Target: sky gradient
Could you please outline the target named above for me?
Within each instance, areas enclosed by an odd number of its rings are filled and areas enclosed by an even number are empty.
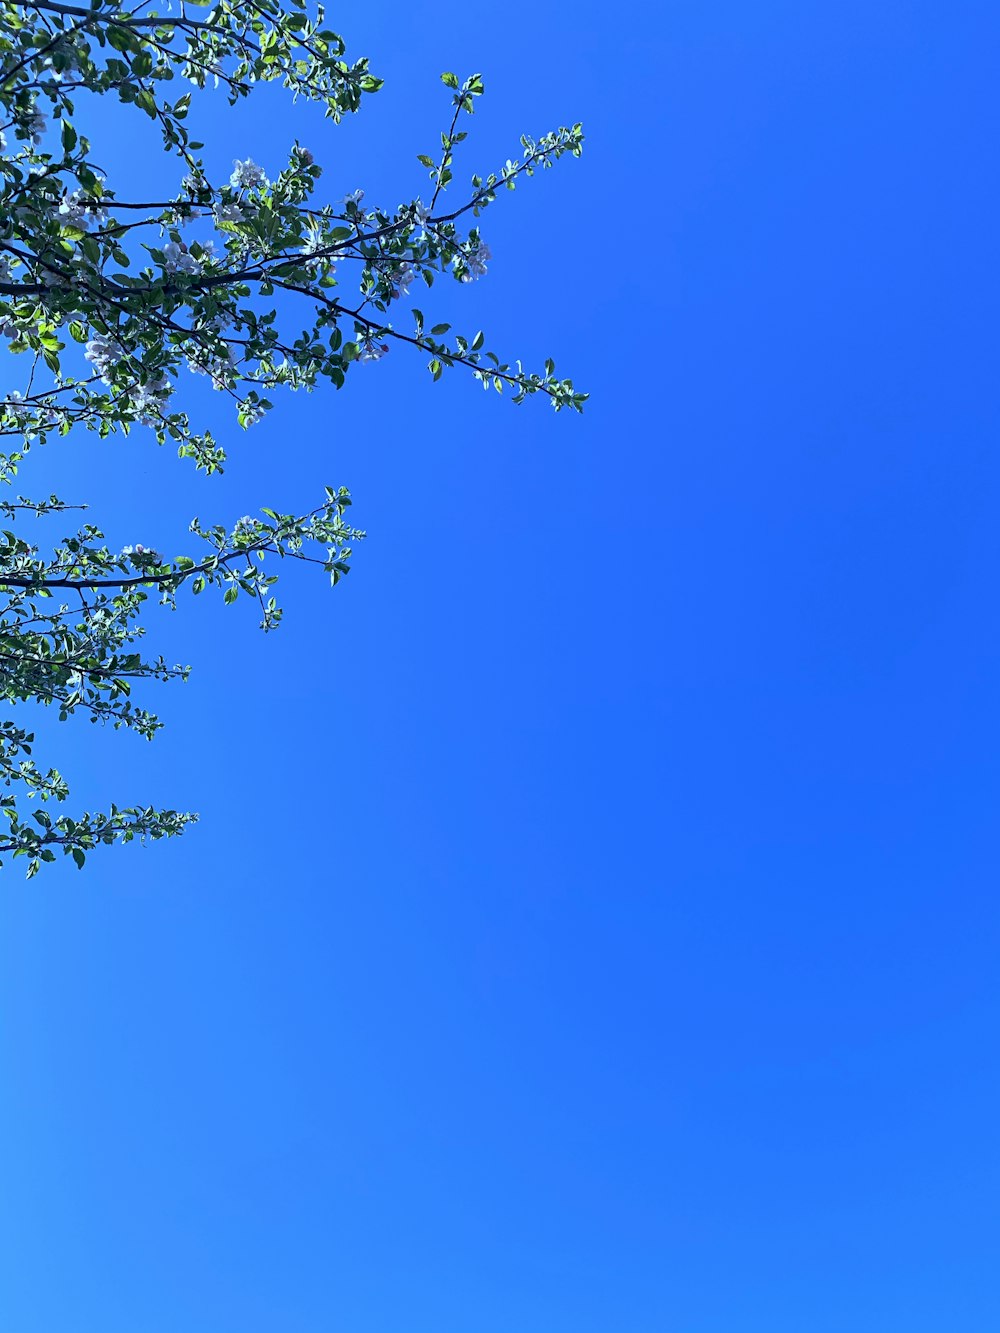
[[[980,1333],[1000,1326],[998,1152],[1000,675],[996,329],[1000,10],[991,3],[680,3],[629,9],[515,2],[439,21],[438,11],[392,4],[330,13],[353,55],[368,54],[387,86],[343,127],[267,95],[235,110],[208,94],[193,113],[217,170],[246,155],[275,171],[296,136],[316,154],[331,199],[359,187],[391,207],[425,187],[415,154],[433,151],[449,110],[438,72],[483,70],[487,88],[458,162],[456,185],[516,154],[519,133],[584,120],[587,146],[485,214],[489,277],[417,301],[531,367],[549,355],[593,397],[584,418],[504,402],[454,373],[436,385],[403,349],[351,373],[345,391],[282,398],[271,418],[243,436],[201,384],[193,397],[231,448],[225,476],[206,480],[139,431],[128,441],[71,440],[34,453],[22,489],[88,500],[111,540],[186,552],[188,519],[230,521],[263,505],[306,509],[325,484],[349,484],[367,540],[336,591],[298,567],[283,576],[284,625],[264,639],[250,607],[201,598],[148,618],[149,647],[195,667],[190,683],[145,695],[168,725],[152,745],[75,720],[44,734],[80,805],[144,800],[201,811],[202,823],[175,843],[94,853],[86,869],[4,870],[0,908],[0,1328],[16,1333]],[[140,185],[169,178],[133,115],[109,106],[92,117],[95,154]]]

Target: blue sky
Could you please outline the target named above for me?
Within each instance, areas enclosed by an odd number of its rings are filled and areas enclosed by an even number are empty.
[[[198,601],[149,620],[150,646],[195,667],[190,684],[151,696],[169,726],[154,743],[67,723],[48,740],[80,803],[137,798],[200,810],[203,823],[181,842],[110,852],[27,883],[8,871],[0,904],[0,1327],[21,1333],[738,1333],[977,1333],[999,1326],[997,993],[1000,676],[996,333],[996,6],[988,4],[683,3],[633,9],[515,3],[438,20],[437,11],[391,4],[331,18],[388,83],[358,119],[339,128],[268,98],[234,112],[208,97],[200,113],[215,164],[248,155],[274,169],[296,135],[323,161],[332,198],[358,186],[390,205],[415,194],[447,107],[439,70],[484,71],[487,87],[457,178],[504,161],[522,133],[583,119],[588,150],[500,202],[483,223],[494,257],[487,280],[440,295],[449,315],[530,364],[549,355],[594,396],[582,420],[532,402],[517,410],[453,375],[437,385],[400,351],[352,374],[345,392],[292,399],[245,437],[204,401],[232,447],[226,476],[206,480],[146,440],[69,442],[34,455],[23,488],[89,499],[112,539],[183,551],[188,518],[230,520],[262,504],[305,507],[325,483],[349,483],[369,538],[337,591],[294,571],[284,580],[285,624],[265,640],[247,609]],[[96,115],[93,136],[110,168],[163,181],[133,116]]]

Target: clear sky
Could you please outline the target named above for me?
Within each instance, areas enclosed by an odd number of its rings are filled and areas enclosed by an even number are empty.
[[[261,504],[306,508],[325,483],[349,483],[369,538],[340,589],[289,570],[282,630],[264,640],[249,609],[199,601],[149,620],[150,646],[195,667],[190,684],[148,694],[169,725],[153,744],[74,721],[48,740],[80,803],[146,799],[200,810],[203,822],[180,842],[94,854],[85,871],[5,872],[0,900],[0,1328],[11,1333],[979,1333],[1000,1328],[998,884],[1000,477],[997,455],[997,4],[696,2],[624,7],[515,1],[454,11],[396,4],[334,9],[332,22],[388,82],[362,116],[338,129],[273,97],[234,112],[209,95],[198,114],[216,166],[250,155],[273,171],[296,135],[325,163],[330,198],[358,187],[391,206],[418,193],[448,105],[438,72],[483,70],[488,87],[457,177],[504,162],[521,133],[584,119],[588,150],[500,202],[483,222],[495,258],[484,281],[441,293],[447,312],[530,365],[549,355],[594,396],[583,419],[506,403],[453,375],[436,385],[400,350],[351,374],[346,390],[292,399],[245,437],[230,427],[227,475],[207,480],[146,439],[66,442],[34,455],[23,489],[90,500],[111,538],[184,552],[188,518],[231,520]],[[93,120],[96,155],[140,184],[166,178],[135,117],[110,107]]]

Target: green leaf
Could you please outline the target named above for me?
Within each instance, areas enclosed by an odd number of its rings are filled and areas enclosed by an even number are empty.
[[[107,39],[110,45],[120,52],[134,52],[140,49],[139,43],[132,31],[126,27],[117,25],[107,28]]]
[[[456,75],[451,72],[445,72],[441,74],[441,81],[447,86],[453,89],[458,89],[459,85],[459,81]]]

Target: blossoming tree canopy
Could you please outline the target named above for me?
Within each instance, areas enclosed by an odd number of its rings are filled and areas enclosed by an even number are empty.
[[[530,372],[484,348],[483,333],[461,337],[405,301],[443,276],[467,284],[487,275],[491,254],[479,221],[503,190],[583,145],[580,125],[520,141],[521,153],[451,202],[454,151],[484,89],[481,76],[441,75],[452,102],[437,156],[417,155],[429,178],[424,195],[398,204],[321,191],[321,165],[297,142],[283,164],[236,160],[224,179],[212,179],[185,124],[194,96],[246,97],[258,82],[278,82],[337,122],[382,86],[365,59],[349,60],[342,40],[304,0],[162,0],[159,15],[149,3],[0,0],[0,333],[22,382],[0,402],[0,482],[11,485],[31,446],[79,428],[101,433],[148,431],[209,474],[222,468],[225,450],[183,407],[186,377],[202,375],[232,404],[234,425],[250,428],[272,409],[275,389],[310,389],[327,379],[339,390],[354,367],[376,362],[393,348],[425,356],[433,379],[455,366],[516,401],[542,394],[557,408],[581,409],[586,397],[548,363]],[[11,525],[0,541],[0,667],[4,699],[55,705],[61,720],[78,711],[152,737],[159,723],[131,701],[131,681],[183,677],[187,670],[135,652],[141,610],[150,597],[172,606],[178,591],[220,587],[227,603],[244,593],[257,601],[265,630],[279,622],[269,555],[319,563],[335,583],[349,568],[351,545],[363,535],[347,524],[348,491],[328,489],[322,504],[296,516],[265,509],[230,526],[192,527],[201,553],[171,560],[139,545],[112,552],[91,523],[46,554],[15,529],[19,520],[74,509],[57,497],[0,499],[0,515]],[[80,864],[97,843],[175,835],[195,816],[137,806],[56,819],[44,806],[68,796],[63,777],[31,760],[32,733],[6,721],[0,723],[1,802],[10,826],[0,834],[0,855],[27,856],[29,876],[61,850]],[[97,95],[121,103],[119,114],[148,117],[163,143],[163,187],[152,200],[134,198],[96,165],[85,130],[87,97]]]

